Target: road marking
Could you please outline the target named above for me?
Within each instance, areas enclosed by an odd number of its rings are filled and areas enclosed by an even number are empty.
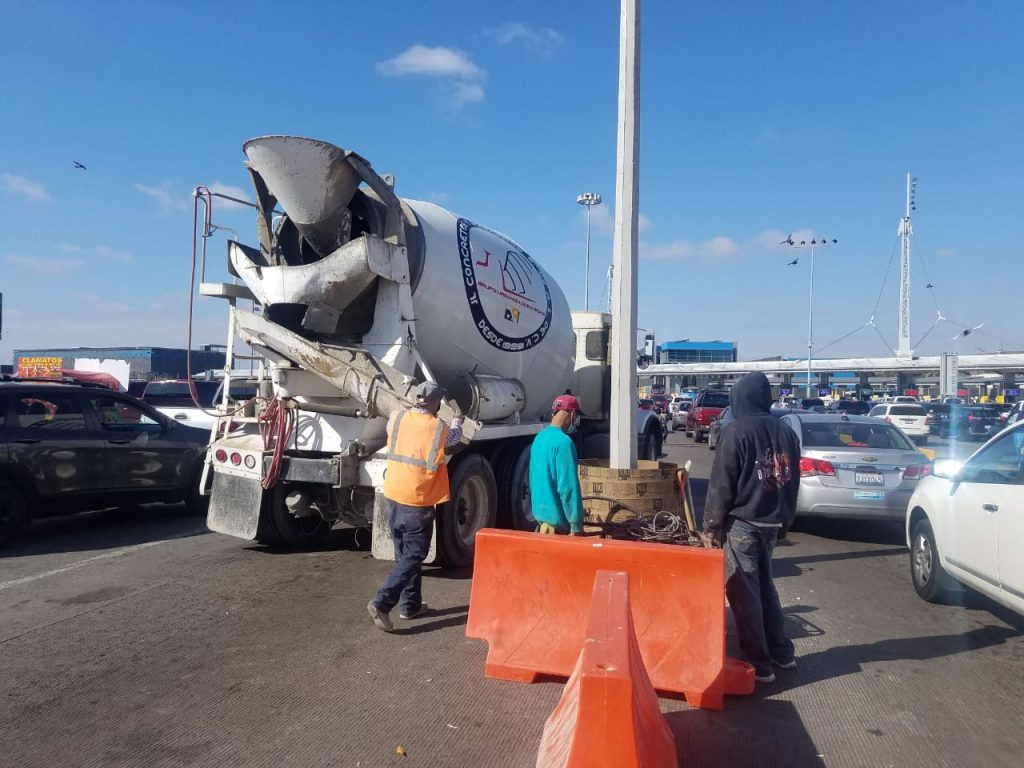
[[[204,526],[203,528],[183,532],[157,541],[147,542],[122,548],[74,562],[66,566],[37,574],[7,581],[0,582],[0,591],[34,581],[74,570],[99,561],[120,557],[135,551],[165,543],[170,541],[208,533],[208,529]]]

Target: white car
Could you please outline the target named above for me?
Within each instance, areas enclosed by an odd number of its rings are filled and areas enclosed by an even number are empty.
[[[902,430],[905,434],[919,444],[926,444],[929,433],[929,426],[927,422],[927,415],[923,407],[915,403],[885,403],[872,407],[867,416],[881,418]]]
[[[973,588],[1024,616],[1024,423],[1018,423],[1004,430],[990,440],[963,463],[951,460],[935,462],[933,474],[920,482],[908,503],[906,529],[913,586],[919,595],[927,601],[940,601],[944,590],[957,581]]]

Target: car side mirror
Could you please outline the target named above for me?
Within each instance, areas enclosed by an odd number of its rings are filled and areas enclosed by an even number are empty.
[[[963,465],[962,461],[951,459],[946,459],[937,461],[933,463],[932,474],[934,476],[954,480],[956,479]]]

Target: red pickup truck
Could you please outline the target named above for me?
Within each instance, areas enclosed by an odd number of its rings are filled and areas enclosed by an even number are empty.
[[[729,406],[729,393],[722,391],[700,391],[687,415],[686,426],[686,436],[692,436],[697,444],[705,441],[711,424],[719,415],[723,409]]]

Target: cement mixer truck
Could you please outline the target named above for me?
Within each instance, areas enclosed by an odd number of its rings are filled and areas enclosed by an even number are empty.
[[[208,527],[244,539],[300,546],[316,544],[336,525],[373,526],[373,556],[391,556],[381,494],[385,469],[386,419],[391,412],[412,405],[412,389],[425,379],[441,384],[449,394],[440,417],[465,416],[462,442],[450,451],[451,500],[438,512],[436,558],[455,567],[471,563],[476,530],[494,525],[532,530],[527,479],[530,442],[549,420],[551,400],[571,388],[585,411],[577,437],[581,456],[607,456],[610,387],[609,314],[571,311],[559,286],[530,254],[506,235],[430,203],[396,197],[391,177],[378,175],[360,155],[318,140],[269,135],[244,143],[245,164],[254,187],[258,245],[228,241],[228,270],[235,282],[200,282],[200,294],[229,302],[228,369],[238,339],[260,360],[260,396],[239,405],[230,396],[230,369],[203,476],[202,491],[209,494]],[[662,426],[652,411],[636,411],[641,457],[656,459],[662,449]],[[206,239],[217,230],[210,213],[216,194],[200,186],[196,191],[197,214],[203,206],[202,249],[205,270]]]

